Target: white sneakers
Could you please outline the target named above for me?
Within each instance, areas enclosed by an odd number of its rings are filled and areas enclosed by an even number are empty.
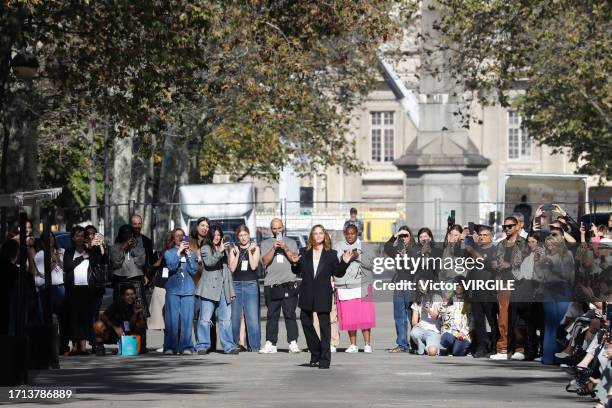
[[[358,353],[358,347],[355,345],[351,344],[345,351],[345,353]]]
[[[526,358],[525,357],[524,353],[518,352],[516,352],[512,354],[511,359],[513,360],[522,361]]]
[[[364,353],[372,353],[373,351],[373,350],[370,344],[366,344],[364,347]]]
[[[564,359],[571,356],[570,355],[564,351],[561,352],[557,353],[555,353],[555,357],[559,358],[560,359]]]
[[[186,355],[190,355],[194,353],[190,350],[185,350],[180,354]]]
[[[271,341],[266,341],[264,347],[259,350],[259,353],[264,354],[268,354],[277,353],[277,347],[270,342]]]
[[[289,343],[289,353],[300,353],[301,351],[296,341],[294,340]],[[276,348],[275,346],[275,350],[276,352]]]
[[[336,353],[337,350],[335,346],[331,345],[330,346],[330,352],[332,353]]]
[[[508,356],[507,353],[497,353],[490,356],[490,359],[495,360],[508,360]]]

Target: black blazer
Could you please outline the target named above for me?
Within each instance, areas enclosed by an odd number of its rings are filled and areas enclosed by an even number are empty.
[[[313,251],[302,248],[300,251],[301,258],[298,262],[298,271],[302,278],[302,281],[300,289],[299,302],[300,309],[307,311],[322,312],[331,313],[332,305],[332,296],[333,292],[331,284],[331,276],[342,277],[346,272],[348,264],[343,261],[339,261],[336,250],[323,250],[319,262],[316,277],[314,276],[313,259]]]

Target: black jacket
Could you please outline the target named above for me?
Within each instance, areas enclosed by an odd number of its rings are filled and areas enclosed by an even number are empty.
[[[343,277],[349,264],[339,260],[336,250],[322,250],[321,257],[318,266],[316,277],[314,276],[313,259],[313,251],[302,248],[300,251],[301,258],[298,262],[298,271],[302,278],[299,299],[299,305],[302,310],[327,313],[331,312],[332,304],[332,296],[333,292],[331,284],[331,276]]]
[[[76,248],[67,249],[64,254],[63,261],[65,277],[65,285],[68,290],[74,287],[74,269],[85,259],[82,257],[78,257],[74,259]],[[101,267],[105,262],[105,256],[102,255],[98,247],[95,247],[87,249],[88,256],[89,254],[90,269]],[[91,274],[89,274],[88,279],[91,279]],[[89,283],[92,284],[91,280]]]

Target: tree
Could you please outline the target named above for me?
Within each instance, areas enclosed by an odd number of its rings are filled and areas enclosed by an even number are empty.
[[[327,166],[341,166],[352,172],[360,169],[353,144],[346,135],[350,111],[367,95],[378,75],[378,55],[380,44],[400,34],[400,14],[411,9],[412,2],[387,0],[322,2],[318,1],[165,1],[123,0],[111,2],[14,0],[6,3],[4,21],[16,16],[22,29],[1,49],[10,53],[23,46],[35,54],[41,67],[36,87],[45,101],[38,113],[44,142],[52,144],[45,153],[83,145],[82,135],[92,121],[97,123],[94,140],[99,140],[102,128],[110,126],[110,146],[125,146],[126,151],[113,150],[114,157],[130,169],[122,173],[116,162],[114,172],[130,179],[127,183],[113,183],[114,197],[132,197],[136,193],[161,202],[174,202],[177,187],[188,174],[190,182],[207,181],[217,172],[229,173],[239,180],[249,175],[274,180],[284,166],[290,165],[302,174],[321,171]],[[45,157],[43,163],[74,177],[70,185],[79,192],[73,196],[77,203],[85,201],[87,180],[96,179],[101,167],[83,166],[78,172],[52,163],[52,157]],[[82,151],[70,152],[76,162],[88,156]],[[43,180],[58,180],[57,174]]]
[[[578,171],[601,176],[601,181],[612,178],[612,156],[609,149],[612,144],[612,2],[600,0],[573,1],[569,0],[525,0],[521,1],[485,0],[439,0],[442,16],[436,27],[441,36],[443,50],[450,51],[448,69],[470,89],[480,91],[480,101],[485,104],[495,102],[507,107],[512,106],[525,118],[523,125],[534,139],[553,148],[555,153],[567,150],[571,160],[578,165]],[[519,91],[518,96],[512,97],[514,91]]]

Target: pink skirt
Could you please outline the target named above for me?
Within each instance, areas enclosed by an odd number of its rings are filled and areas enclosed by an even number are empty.
[[[365,330],[375,327],[375,309],[373,299],[373,292],[372,285],[369,284],[367,297],[342,301],[337,299],[337,311],[340,330],[344,331]]]

